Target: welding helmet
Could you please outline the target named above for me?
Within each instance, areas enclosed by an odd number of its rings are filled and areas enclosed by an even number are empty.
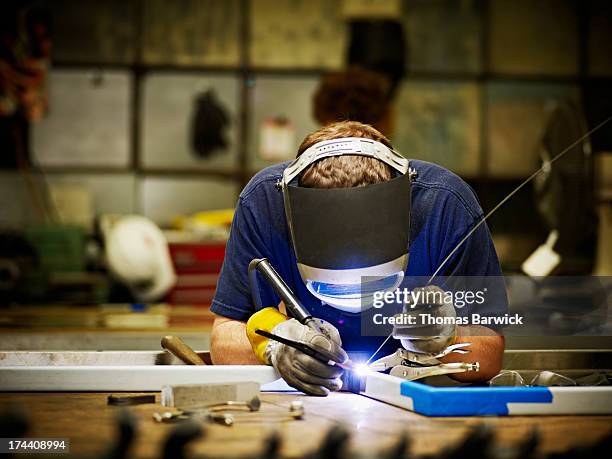
[[[408,160],[396,152],[379,142],[368,138],[349,137],[318,142],[306,150],[284,170],[281,185],[283,192],[285,211],[300,274],[308,290],[321,301],[340,310],[356,313],[371,304],[370,299],[375,291],[393,290],[401,284],[408,261],[410,234],[411,177]],[[299,186],[297,178],[301,172],[320,159],[341,155],[356,155],[373,157],[390,166],[396,173],[396,177],[388,181],[362,187],[340,188],[311,188]]]

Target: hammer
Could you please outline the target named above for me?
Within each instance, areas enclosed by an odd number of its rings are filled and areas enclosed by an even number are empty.
[[[161,341],[161,346],[175,356],[188,365],[206,365],[206,364],[199,355],[180,338],[176,336],[167,335],[163,337]]]

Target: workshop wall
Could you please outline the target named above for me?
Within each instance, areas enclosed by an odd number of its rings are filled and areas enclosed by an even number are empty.
[[[437,162],[466,178],[476,190],[486,211],[538,166],[538,144],[550,105],[567,97],[580,101],[582,90],[594,80],[608,88],[612,79],[612,9],[606,1],[538,0],[382,0],[370,2],[355,0],[180,0],[106,0],[102,1],[44,0],[53,21],[52,65],[48,79],[49,114],[32,128],[30,158],[45,173],[26,180],[13,170],[0,174],[0,225],[14,227],[37,221],[36,197],[47,185],[82,184],[91,190],[92,212],[140,212],[168,226],[176,215],[233,206],[239,191],[254,172],[274,162],[289,159],[304,135],[317,127],[311,113],[311,99],[321,74],[343,66],[348,40],[347,17],[391,17],[403,23],[408,44],[407,75],[401,83],[394,103],[395,125],[394,145],[407,156]],[[544,236],[529,186],[490,222],[505,266],[515,267]],[[204,108],[223,125],[223,134],[211,148],[193,146],[194,121]],[[294,147],[283,152],[266,149],[265,127],[286,122],[283,140]]]

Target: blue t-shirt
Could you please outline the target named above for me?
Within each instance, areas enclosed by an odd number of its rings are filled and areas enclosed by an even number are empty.
[[[348,313],[323,304],[308,291],[300,276],[285,216],[282,191],[275,186],[289,162],[267,167],[254,176],[240,194],[227,245],[224,262],[211,308],[215,314],[245,322],[255,311],[250,291],[247,269],[251,259],[266,257],[312,315],[326,320],[337,327],[343,340],[343,348],[349,352],[372,353],[385,338],[361,336],[360,314]],[[406,276],[430,276],[455,246],[484,215],[473,190],[460,178],[443,167],[423,161],[411,160],[409,165],[418,173],[412,184],[411,240]],[[484,223],[475,232],[444,266],[440,276],[501,276],[501,270],[488,228]],[[264,307],[278,305],[280,299],[264,281],[260,281],[260,294]],[[381,354],[393,352],[399,343],[391,338]]]

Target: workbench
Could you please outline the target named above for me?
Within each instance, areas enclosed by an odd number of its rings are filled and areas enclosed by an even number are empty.
[[[330,394],[327,398],[309,397],[294,393],[261,393],[262,410],[281,410],[294,400],[303,400],[306,414],[304,420],[242,423],[230,427],[206,424],[204,436],[190,444],[190,454],[225,457],[246,457],[260,450],[266,437],[276,428],[282,439],[282,453],[290,457],[300,456],[316,447],[330,428],[338,422],[343,423],[352,433],[351,448],[368,451],[379,451],[394,444],[400,432],[406,431],[411,439],[411,451],[417,454],[433,453],[458,443],[469,430],[476,425],[486,423],[495,429],[498,443],[502,445],[515,444],[526,438],[532,428],[537,427],[541,437],[540,452],[562,451],[572,446],[592,444],[605,436],[612,428],[612,416],[532,416],[472,418],[429,418],[358,395],[344,392]],[[0,412],[5,410],[9,404],[19,404],[29,415],[31,425],[27,437],[69,437],[71,454],[101,453],[117,435],[115,417],[119,408],[107,405],[108,393],[65,393],[0,393]],[[158,457],[164,439],[175,425],[155,423],[152,417],[153,412],[169,410],[160,406],[158,393],[157,403],[128,407],[138,418],[137,436],[130,457],[148,458]]]

